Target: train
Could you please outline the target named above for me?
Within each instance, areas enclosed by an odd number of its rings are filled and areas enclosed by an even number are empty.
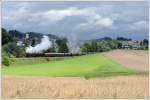
[[[26,57],[60,57],[73,56],[78,56],[85,55],[85,53],[26,53]]]

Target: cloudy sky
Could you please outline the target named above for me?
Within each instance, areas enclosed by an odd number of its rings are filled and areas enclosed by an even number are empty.
[[[87,39],[100,38],[105,36],[109,36],[114,38],[118,36],[122,36],[131,38],[136,39],[140,39],[147,38],[148,36],[148,25],[149,21],[148,17],[148,2],[3,2],[2,7],[2,26],[8,30],[12,29],[16,29],[23,32],[37,32],[45,34],[54,34],[60,36],[65,36],[76,37],[82,39]]]

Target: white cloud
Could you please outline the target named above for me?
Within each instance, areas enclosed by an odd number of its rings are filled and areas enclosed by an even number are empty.
[[[76,14],[78,10],[75,8],[68,8],[70,9],[58,10],[50,10],[46,12],[42,13],[44,14],[41,13],[42,17],[47,19],[51,21],[59,21],[64,19],[65,17],[75,15]]]
[[[114,20],[111,18],[107,17],[103,17],[98,14],[95,13],[94,17],[89,19],[88,20],[86,23],[82,23],[77,26],[77,28],[81,28],[84,29],[82,28],[93,27],[103,27],[108,28],[109,26],[109,28],[113,26],[114,26]]]
[[[85,22],[83,23],[78,23],[77,25],[77,29],[83,28],[94,27],[103,27],[107,28],[113,26],[114,22],[114,20],[110,15],[110,19],[109,17],[103,17],[98,13],[96,8],[95,7],[79,8],[75,7],[71,7],[63,9],[49,9],[45,11],[38,11],[34,12],[29,10],[28,7],[24,6],[20,7],[19,8],[19,9],[14,12],[12,12],[4,14],[4,20],[9,21],[14,21],[18,22],[18,24],[13,26],[18,26],[19,23],[19,26],[22,22],[22,20],[26,21],[26,23],[31,24],[29,23],[34,23],[39,26],[44,27],[49,26],[49,25],[59,21],[65,20],[65,18],[73,16],[76,16],[84,18]],[[26,5],[28,4],[23,4]]]
[[[56,9],[49,10],[45,12],[41,12],[41,14],[39,14],[43,17],[42,18],[48,19],[50,21],[58,21],[62,20],[67,17],[70,16],[83,16],[90,17],[91,15],[95,15],[94,9],[93,8],[89,8],[79,9],[75,7],[71,7],[71,8],[64,9],[54,10]]]
[[[99,20],[95,22],[95,25],[104,26],[105,27],[109,27],[113,25],[113,20],[109,18],[101,18],[103,19],[99,19]]]
[[[147,21],[143,20],[136,22],[132,24],[131,23],[130,29],[133,30],[138,30],[136,31],[143,30],[147,30],[149,25]]]
[[[32,22],[36,22],[43,23],[44,20],[45,24],[47,22],[54,22],[63,20],[67,17],[72,16],[77,16],[92,17],[97,15],[94,8],[87,8],[81,9],[74,7],[72,7],[64,9],[51,9],[46,11],[38,12],[32,12],[25,7],[23,7],[25,6],[21,7],[17,10],[14,12],[4,13],[3,18],[3,19],[8,21],[8,20],[12,21],[10,20],[20,20],[25,19],[27,21]]]

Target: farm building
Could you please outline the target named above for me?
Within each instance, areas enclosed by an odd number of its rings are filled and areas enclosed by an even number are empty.
[[[122,43],[122,48],[125,49],[132,49],[130,48],[135,49],[140,49],[145,47],[142,45],[142,41],[125,41],[123,42]]]

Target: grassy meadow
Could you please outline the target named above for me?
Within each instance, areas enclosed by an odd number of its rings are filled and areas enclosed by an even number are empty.
[[[112,60],[106,57],[102,54],[100,53],[96,53],[98,54],[91,54],[82,56],[74,57],[69,57],[62,59],[56,58],[52,58],[52,60],[49,58],[28,58],[22,59],[24,58],[17,59],[13,59],[13,60],[12,64],[8,67],[6,67],[2,68],[2,74],[5,75],[18,75],[37,76],[44,76],[61,77],[65,76],[78,77],[90,77],[103,76],[122,75],[126,75],[136,73],[136,71],[125,67],[123,65],[119,64]]]

